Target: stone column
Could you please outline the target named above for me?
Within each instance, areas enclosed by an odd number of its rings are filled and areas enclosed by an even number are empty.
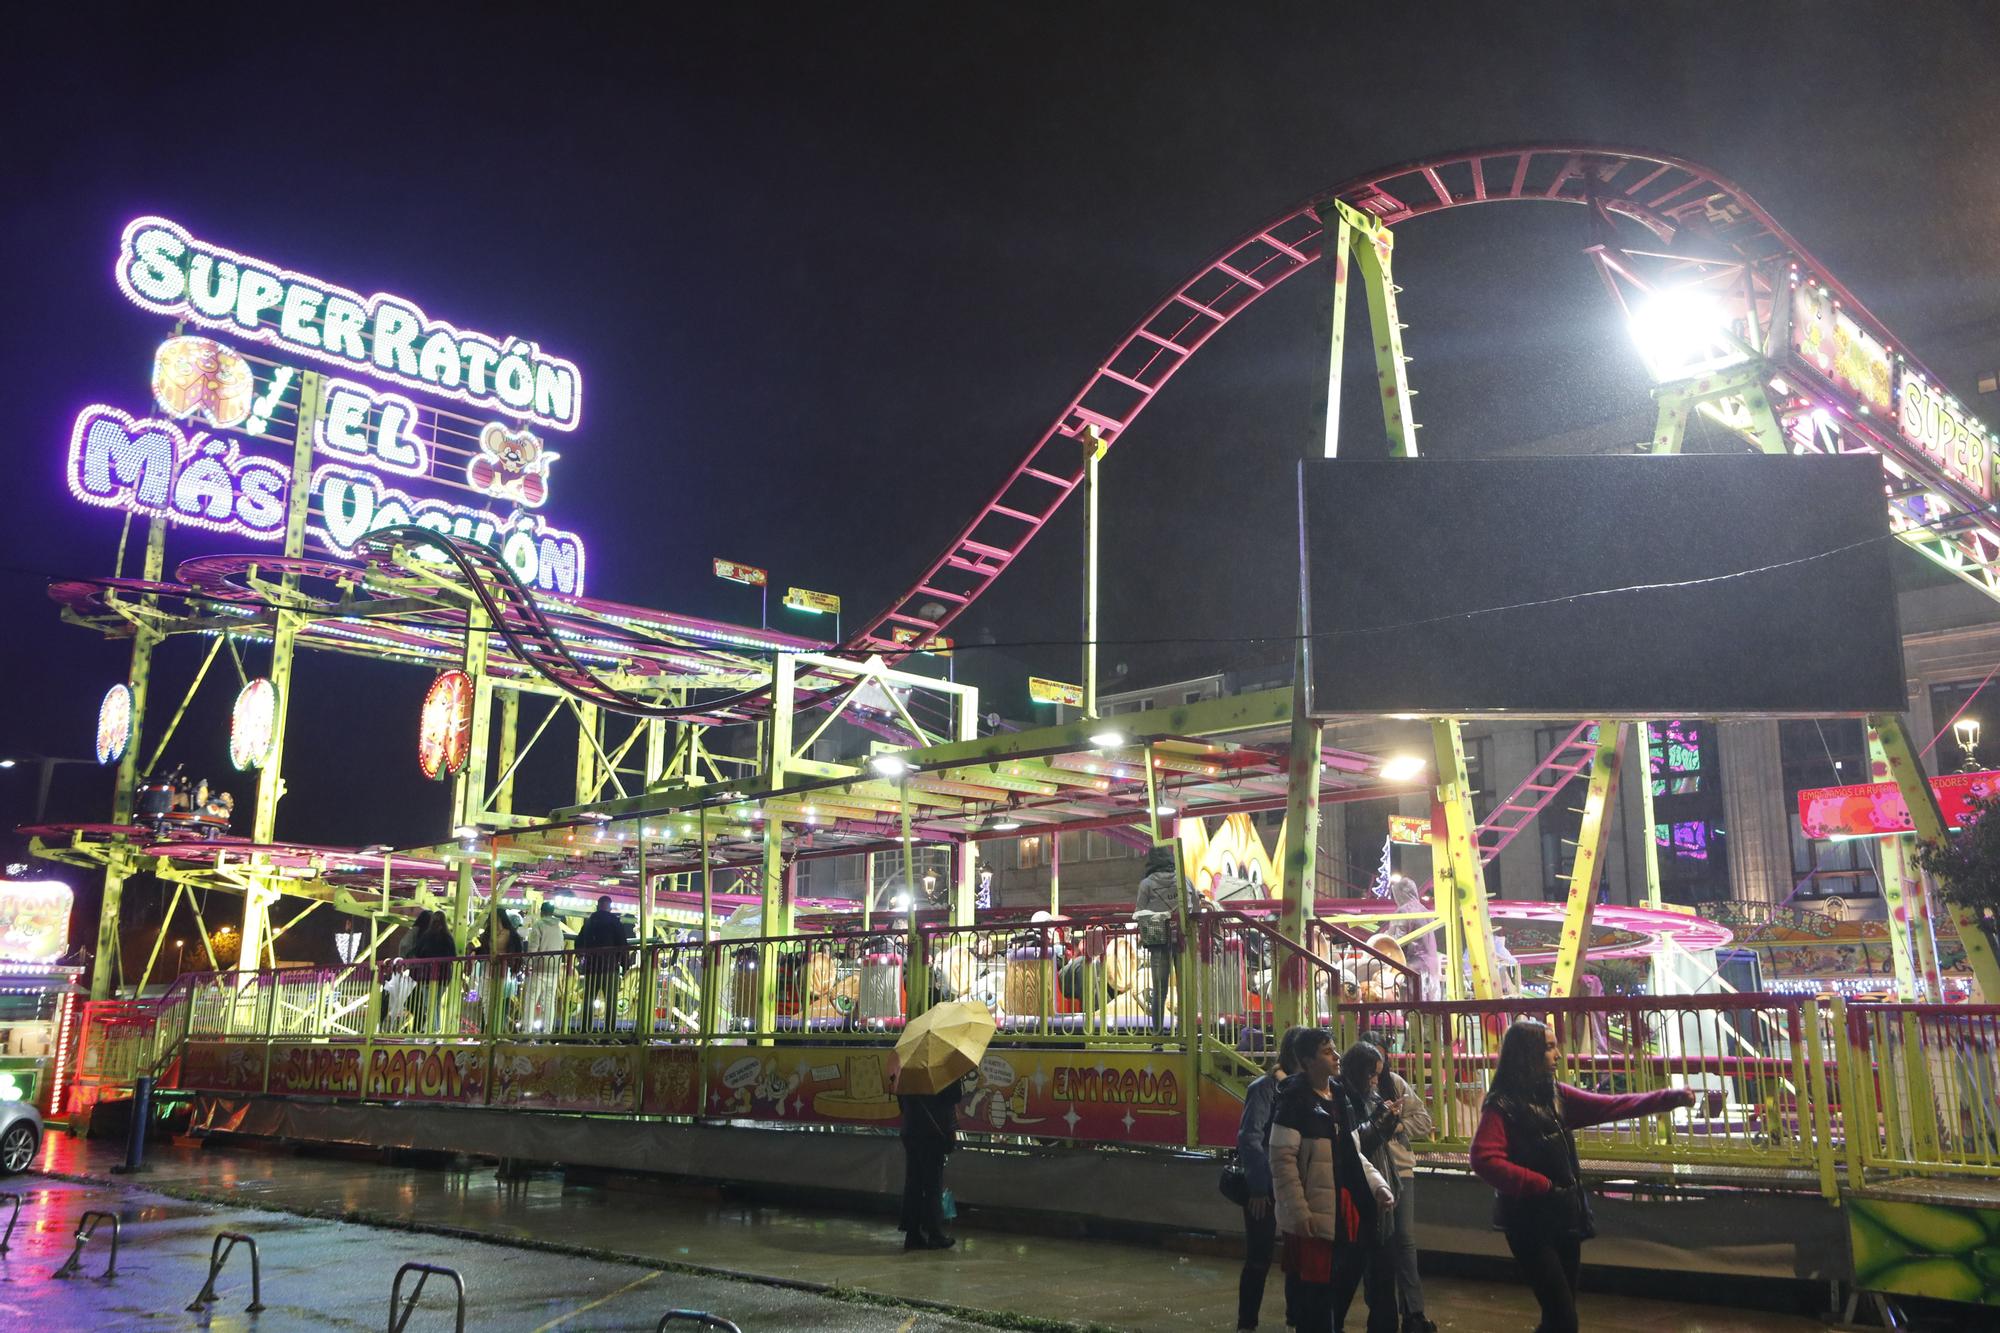
[[[1717,723],[1723,802],[1723,816],[1733,898],[1778,904],[1789,894],[1792,884],[1789,833],[1777,724],[1771,720]]]

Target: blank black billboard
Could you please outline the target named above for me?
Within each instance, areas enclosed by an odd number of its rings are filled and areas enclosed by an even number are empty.
[[[1882,473],[1876,457],[1729,455],[1310,462],[1302,468],[1313,713],[1650,717],[1901,712],[1906,701]]]

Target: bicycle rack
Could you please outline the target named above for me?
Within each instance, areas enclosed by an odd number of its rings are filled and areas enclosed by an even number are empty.
[[[449,1278],[456,1288],[456,1314],[455,1333],[465,1333],[465,1287],[461,1275],[452,1268],[421,1263],[410,1262],[398,1269],[392,1287],[388,1333],[402,1333],[417,1304],[418,1299],[429,1277],[435,1275]],[[397,1315],[404,1276],[413,1271],[419,1275],[408,1302]]]
[[[80,1268],[85,1247],[101,1223],[109,1221],[111,1229],[111,1247],[106,1269],[100,1276],[104,1279],[115,1278],[120,1236],[120,1222],[114,1214],[100,1210],[90,1210],[83,1213],[75,1237],[75,1249],[67,1261],[51,1275],[56,1279],[67,1279],[75,1275]]]
[[[215,1290],[216,1280],[230,1255],[239,1244],[248,1246],[251,1266],[252,1300],[244,1312],[254,1314],[263,1311],[265,1307],[261,1301],[260,1261],[256,1241],[245,1233],[219,1232],[214,1240],[207,1277],[202,1289],[186,1309],[190,1312],[201,1313],[206,1305],[216,1302],[219,1298]]]
[[[727,1333],[742,1333],[735,1323],[710,1313],[688,1310],[669,1310],[660,1320],[656,1328],[656,1333],[665,1333],[669,1324],[682,1322],[695,1324],[702,1328],[723,1330]]]
[[[0,1201],[11,1205],[10,1217],[4,1235],[0,1235],[0,1255],[6,1255],[10,1249],[12,1235],[18,1223],[21,1200],[20,1194],[12,1192],[0,1193]]]

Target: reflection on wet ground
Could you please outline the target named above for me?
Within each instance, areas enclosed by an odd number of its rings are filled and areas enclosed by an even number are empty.
[[[145,1188],[226,1196],[252,1207],[390,1219],[487,1238],[555,1242],[601,1253],[607,1262],[517,1251],[509,1276],[545,1275],[549,1289],[523,1292],[522,1301],[590,1300],[569,1277],[603,1269],[640,1276],[614,1261],[621,1256],[690,1264],[817,1286],[859,1289],[876,1295],[1136,1330],[1208,1330],[1234,1327],[1237,1262],[1140,1245],[960,1227],[960,1246],[950,1252],[905,1254],[890,1217],[729,1202],[710,1191],[678,1191],[649,1179],[633,1185],[575,1183],[554,1172],[501,1181],[490,1165],[464,1170],[426,1169],[233,1145],[211,1149],[162,1146],[151,1149]],[[1614,1333],[1798,1333],[1823,1327],[1812,1319],[1585,1293],[1583,1328]],[[1517,1286],[1440,1277],[1427,1282],[1429,1317],[1453,1330],[1526,1330],[1536,1323],[1532,1300]],[[354,1272],[373,1302],[386,1301],[391,1252],[422,1256],[439,1250],[441,1238],[352,1227],[354,1253],[327,1251],[322,1271]],[[102,1177],[121,1156],[111,1146],[56,1136],[36,1164],[52,1171]],[[260,1235],[323,1224],[251,1217],[244,1228]],[[789,1323],[761,1311],[746,1327],[818,1328],[808,1310]],[[1280,1284],[1275,1275],[1267,1293],[1264,1324],[1282,1328]],[[188,1214],[204,1249],[219,1222]],[[187,1295],[200,1284],[201,1264],[190,1260]],[[861,1307],[847,1307],[854,1319],[826,1327],[862,1328]],[[196,1209],[148,1196],[151,1209]],[[607,1272],[594,1279],[599,1295],[615,1286]],[[927,1313],[914,1328],[950,1327]],[[695,1279],[668,1273],[660,1282],[678,1287]],[[744,1284],[723,1284],[724,1290],[769,1291]],[[610,1327],[590,1319],[563,1327]],[[380,1326],[380,1306],[362,1326]]]
[[[520,1249],[493,1243],[177,1201],[137,1188],[91,1186],[27,1178],[22,1181],[22,1223],[0,1265],[0,1326],[49,1333],[73,1330],[206,1329],[216,1333],[286,1333],[290,1330],[377,1330],[385,1328],[394,1273],[406,1261],[444,1265],[464,1276],[468,1328],[506,1333],[547,1333],[551,1330],[653,1330],[668,1308],[695,1308],[727,1317],[748,1329],[864,1330],[868,1333],[973,1333],[988,1326],[939,1315],[842,1301],[810,1292]],[[251,1234],[259,1246],[263,1311],[252,1316],[248,1255],[239,1249],[216,1283],[217,1300],[203,1313],[186,1310],[205,1278],[212,1237],[224,1229]],[[110,1257],[108,1229],[91,1239],[78,1276],[58,1281],[51,1275],[72,1253],[77,1222],[88,1208],[117,1213],[123,1230],[114,1278],[102,1277]],[[451,1287],[433,1278],[408,1326],[414,1331],[451,1327]]]

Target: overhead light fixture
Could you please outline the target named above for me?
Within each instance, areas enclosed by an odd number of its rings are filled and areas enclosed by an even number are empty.
[[[1102,749],[1122,747],[1126,742],[1126,736],[1115,728],[1106,728],[1093,733],[1088,738],[1091,746]]]
[[[1177,812],[1175,807],[1169,804],[1161,803],[1154,808],[1154,815],[1161,817],[1173,817]]]
[[[1380,778],[1386,782],[1398,783],[1412,781],[1422,776],[1427,768],[1426,760],[1414,755],[1396,755],[1385,760],[1380,771]]]
[[[989,816],[985,822],[985,827],[992,831],[1010,831],[1018,829],[1022,826],[1020,820],[1010,811]]]
[[[17,761],[12,758],[0,758],[0,769],[13,769],[16,765]]]
[[[898,778],[911,771],[911,766],[901,755],[891,754],[880,754],[870,759],[870,767],[877,775],[887,778]]]
[[[473,841],[478,838],[480,831],[476,825],[462,824],[453,828],[454,836],[466,841]]]

